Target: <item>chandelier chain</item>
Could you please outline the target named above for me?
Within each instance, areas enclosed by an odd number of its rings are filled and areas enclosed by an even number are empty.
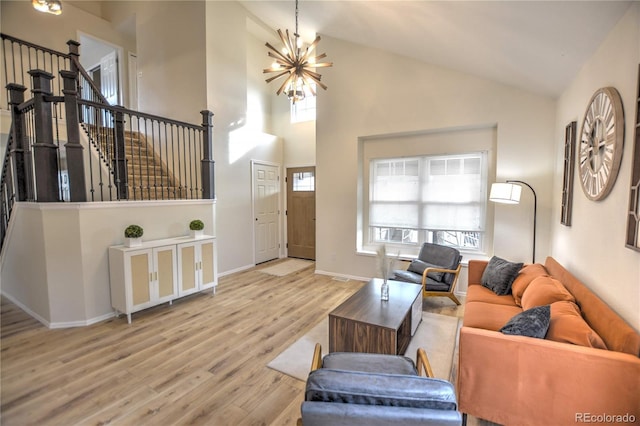
[[[298,28],[298,0],[296,0],[295,3],[295,31],[294,35],[297,37],[299,37]]]

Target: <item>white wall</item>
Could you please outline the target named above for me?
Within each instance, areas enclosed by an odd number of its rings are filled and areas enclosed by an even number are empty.
[[[284,159],[285,167],[294,167],[311,166],[315,165],[316,127],[316,121],[308,121],[296,123],[291,123],[291,113],[290,102],[286,95],[282,94],[279,96],[274,96],[272,105],[273,109],[274,125],[274,132],[284,139]],[[273,82],[269,84],[269,89],[274,93],[282,82],[281,79]]]
[[[69,51],[66,42],[71,39],[78,40],[77,30],[112,43],[127,49],[133,49],[136,47],[129,44],[133,41],[112,27],[110,22],[75,7],[67,2],[63,2],[64,13],[58,16],[36,11],[32,6],[30,1],[0,1],[2,32],[15,37],[65,53]]]
[[[584,66],[571,84],[558,100],[555,137],[555,172],[553,196],[553,242],[550,253],[596,293],[635,328],[640,331],[640,253],[625,247],[626,223],[631,176],[636,106],[638,64],[640,60],[640,4],[635,3],[608,36],[593,56]],[[587,105],[595,90],[608,86],[614,86],[622,97],[625,119],[625,137],[622,161],[618,176],[611,193],[603,200],[597,202],[591,201],[584,195],[579,179],[578,164],[575,164],[572,225],[567,227],[560,224],[560,217],[563,171],[564,127],[572,121],[577,121],[577,144],[579,144],[580,131]]]
[[[317,270],[351,276],[370,277],[375,274],[375,258],[356,254],[357,180],[358,171],[357,148],[358,137],[439,129],[493,125],[497,126],[496,180],[519,179],[530,183],[538,192],[538,238],[537,261],[549,253],[551,201],[555,146],[554,136],[555,102],[551,99],[469,75],[434,66],[366,47],[323,36],[323,48],[331,57],[335,67],[323,70],[323,80],[329,88],[318,95],[317,141],[316,145],[317,175]],[[517,206],[495,206],[495,237],[493,254],[513,260],[531,261],[533,205],[532,196],[525,187],[521,204]]]
[[[138,70],[139,110],[195,124],[202,122],[199,112],[207,107],[205,41],[206,26],[205,15],[205,2],[187,1],[183,2],[164,1],[160,2],[136,2],[136,30]]]
[[[135,51],[135,40],[114,28],[110,22],[78,8],[65,1],[63,5],[63,13],[57,16],[36,11],[29,1],[1,1],[0,6],[0,15],[2,32],[11,36],[64,53],[68,52],[67,40],[74,40],[79,41],[78,31],[102,40],[106,40],[115,45],[121,47],[125,50]],[[118,59],[122,62],[120,69],[126,70],[128,58],[125,56]],[[125,73],[122,86],[126,94],[128,77]],[[30,94],[25,94],[25,98],[29,98]],[[82,58],[82,49],[80,45],[80,53]]]
[[[205,224],[204,233],[215,236],[215,203],[209,200],[191,200],[193,201],[64,203],[17,203],[2,253],[0,276],[2,284],[2,294],[47,325],[54,328],[90,324],[113,315],[110,300],[108,246],[122,244],[124,240],[123,231],[130,224],[138,224],[144,228],[143,241],[176,237],[189,235],[188,223],[194,219],[201,219]]]
[[[247,12],[238,2],[206,2],[206,82],[207,108],[214,112],[214,158],[216,162],[216,185],[218,225],[219,268],[222,273],[239,270],[254,265],[254,252],[253,229],[255,221],[252,212],[251,175],[251,160],[282,165],[282,141],[269,133],[270,102],[266,84],[258,84],[264,67],[256,54],[266,55],[265,43],[247,34]]]

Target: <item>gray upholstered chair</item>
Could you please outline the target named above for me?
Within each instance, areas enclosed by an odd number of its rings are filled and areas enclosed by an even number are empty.
[[[461,304],[454,293],[461,267],[461,263],[462,257],[457,249],[441,245],[430,243],[424,243],[417,258],[411,262],[406,270],[393,270],[394,275],[392,279],[401,281],[410,282],[422,285],[422,289],[423,297],[447,297],[459,306]]]
[[[410,358],[401,356],[361,353],[331,353],[322,358],[320,345],[316,345],[312,370],[307,380],[305,392],[305,399],[301,407],[302,419],[297,423],[306,426],[343,426],[412,425],[462,425],[462,416],[457,409],[457,402],[454,387],[450,382],[429,377],[422,377],[418,373],[432,374],[426,355],[422,349],[418,350],[418,369]]]

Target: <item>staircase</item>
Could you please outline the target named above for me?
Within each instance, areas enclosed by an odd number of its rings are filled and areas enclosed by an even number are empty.
[[[134,199],[145,199],[154,200],[170,198],[180,198],[175,196],[176,190],[180,191],[180,186],[167,167],[156,153],[151,149],[144,135],[139,132],[131,132],[127,131],[125,134],[125,158],[127,162],[128,181],[131,193],[130,196]]]
[[[0,74],[0,84],[8,90],[0,98],[7,102],[12,118],[11,130],[6,129],[16,148],[7,151],[1,175],[0,247],[9,219],[13,202],[108,201],[200,199],[215,199],[212,112],[201,110],[202,124],[192,124],[108,104],[79,61],[79,42],[68,41],[69,53],[59,52],[1,33],[2,66],[7,72]],[[88,139],[79,137],[83,131]],[[29,58],[41,58],[34,62]]]
[[[128,198],[134,200],[159,200],[184,198],[180,195],[186,188],[181,187],[180,183],[163,160],[149,144],[146,137],[140,131],[124,131],[124,157],[126,162]],[[82,127],[92,143],[98,146],[101,158],[109,168],[116,158],[114,147],[114,128],[100,127],[83,123]]]

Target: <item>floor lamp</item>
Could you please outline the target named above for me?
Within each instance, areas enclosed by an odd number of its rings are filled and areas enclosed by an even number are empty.
[[[537,196],[535,190],[530,185],[525,182],[517,180],[507,180],[506,183],[493,183],[491,189],[489,199],[493,202],[508,204],[519,204],[520,200],[521,190],[522,188],[520,184],[525,185],[533,191],[534,201],[533,230],[533,263],[535,263],[536,233],[537,200]]]

